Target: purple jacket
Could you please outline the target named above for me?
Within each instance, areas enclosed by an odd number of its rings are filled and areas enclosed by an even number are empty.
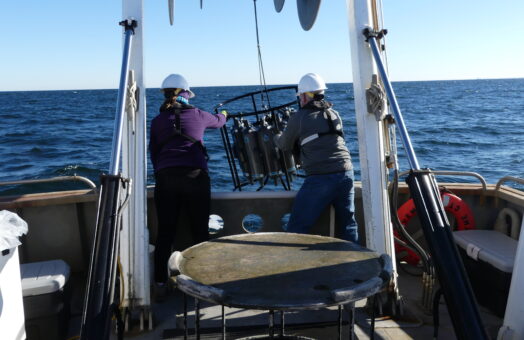
[[[173,133],[174,129],[175,117],[174,110],[162,111],[151,122],[149,149],[152,163],[155,172],[168,167],[185,167],[207,169],[207,162],[202,148],[198,143],[194,143],[182,136],[176,136],[169,138]],[[182,133],[190,136],[202,142],[205,128],[220,128],[226,123],[226,117],[222,114],[214,115],[191,106],[187,105],[181,110],[180,117],[180,121],[182,128]]]

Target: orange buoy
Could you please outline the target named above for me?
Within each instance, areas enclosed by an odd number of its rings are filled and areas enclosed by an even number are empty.
[[[453,194],[444,191],[441,196],[445,211],[449,212],[456,218],[457,230],[462,230],[475,229],[475,223],[473,214],[466,202],[459,197]],[[397,211],[399,219],[405,229],[409,222],[417,213],[413,199],[410,199],[404,203]],[[403,253],[402,260],[412,265],[416,265],[419,263],[420,259],[419,255],[410,249],[399,244],[395,244],[395,249],[397,254]],[[401,238],[398,232],[394,230],[394,233],[397,238]]]

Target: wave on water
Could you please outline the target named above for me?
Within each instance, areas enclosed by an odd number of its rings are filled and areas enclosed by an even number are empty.
[[[421,166],[439,170],[458,170],[479,172],[490,184],[505,175],[524,177],[522,149],[524,151],[524,117],[521,112],[524,105],[524,79],[501,79],[493,80],[403,82],[393,84],[413,145]],[[75,175],[86,177],[98,184],[100,174],[108,171],[111,150],[114,119],[117,94],[117,90],[80,90],[72,91],[0,92],[0,160],[0,181],[5,181]],[[356,179],[360,180],[360,161],[352,84],[328,84],[327,99],[332,102],[344,121],[344,130],[355,168]],[[229,168],[219,130],[208,130],[204,140],[211,157],[209,165],[213,191],[231,191],[233,187]],[[195,87],[196,96],[191,104],[210,112],[218,103],[248,92],[259,90],[259,86]],[[157,89],[147,89],[147,127],[158,111],[163,98]],[[401,142],[397,139],[401,170],[407,170],[407,163]],[[0,194],[29,192],[27,188],[8,188],[0,186]],[[289,102],[289,97],[271,97],[272,103]],[[148,160],[148,184],[154,184],[154,177]],[[282,190],[282,186],[270,184],[264,190]],[[66,184],[80,189],[82,183]],[[248,109],[251,103],[245,103],[239,109]],[[248,190],[255,190],[259,187],[255,185],[244,188]],[[296,190],[301,184],[300,179],[293,186]]]

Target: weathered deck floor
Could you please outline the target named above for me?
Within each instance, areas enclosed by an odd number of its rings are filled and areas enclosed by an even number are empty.
[[[400,271],[399,286],[402,295],[405,299],[408,312],[405,320],[392,320],[385,318],[377,318],[375,328],[375,339],[433,339],[433,318],[431,314],[423,310],[419,302],[421,291],[418,277],[410,276]],[[286,335],[296,335],[321,340],[338,339],[338,308],[334,308],[310,311],[290,312],[285,313]],[[126,334],[126,338],[137,340],[154,339],[183,339],[183,303],[181,292],[175,291],[164,301],[153,306],[155,329],[151,332],[130,332]],[[227,339],[235,339],[252,336],[263,335],[268,335],[268,311],[243,310],[226,308]],[[201,339],[221,339],[221,306],[212,306],[206,303],[201,304]],[[358,339],[370,339],[369,332],[369,317],[364,306],[365,300],[357,302],[355,332]],[[456,339],[446,306],[442,299],[440,306],[440,316],[439,339]],[[491,338],[495,338],[502,321],[484,308],[480,307],[483,320],[486,328]],[[191,297],[188,318],[188,326],[192,328],[195,323]],[[348,339],[347,313],[343,312],[344,324],[342,334],[342,339]],[[280,320],[280,314],[275,312],[275,334],[278,335]],[[190,330],[190,339],[194,339],[193,329]]]

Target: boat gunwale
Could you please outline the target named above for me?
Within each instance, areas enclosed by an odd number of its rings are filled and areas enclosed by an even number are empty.
[[[95,201],[98,199],[98,193],[93,190],[87,189],[79,190],[57,191],[41,193],[32,193],[17,195],[0,196],[0,209],[4,209],[35,206],[42,206],[58,204],[81,203]],[[471,195],[482,194],[488,197],[495,197],[520,205],[524,205],[524,191],[505,185],[501,185],[497,188],[495,184],[488,184],[485,192],[480,183],[475,183],[439,182],[438,185],[451,190],[459,195],[463,195],[467,194]],[[222,191],[210,193],[212,200],[258,199],[285,198],[291,198],[296,195],[296,191],[270,191],[248,192],[227,192]],[[406,183],[399,183],[399,193],[404,194],[408,193],[408,188]],[[356,197],[361,197],[361,181],[355,182]],[[150,198],[154,197],[154,186],[150,185],[147,188],[147,197]]]

